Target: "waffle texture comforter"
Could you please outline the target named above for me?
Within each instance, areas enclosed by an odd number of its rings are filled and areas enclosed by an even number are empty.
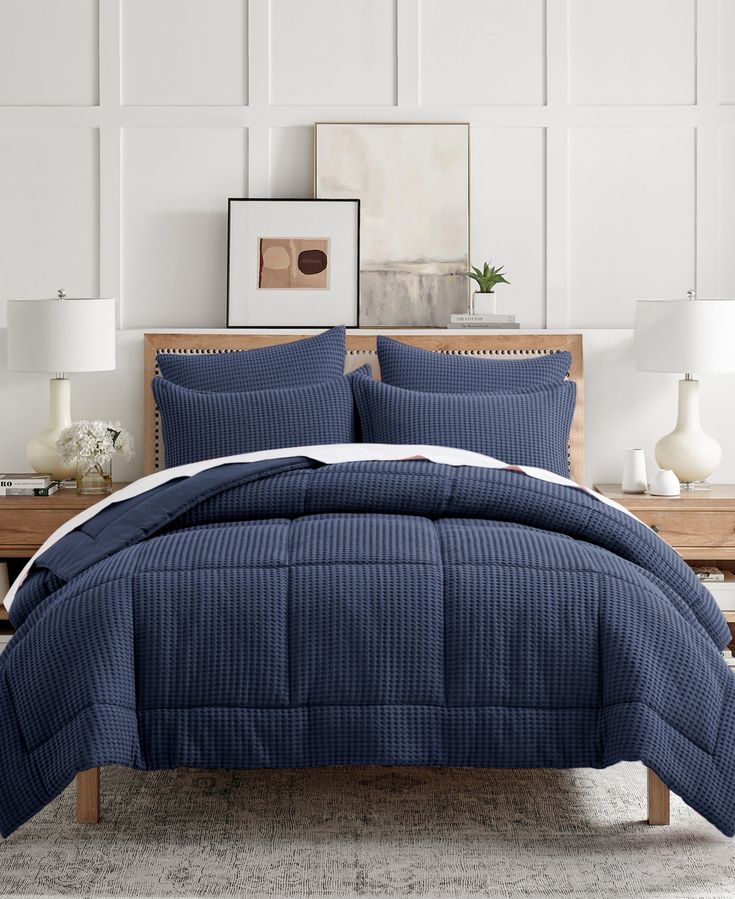
[[[18,633],[0,659],[0,831],[6,837],[62,790],[80,770],[115,763],[146,769],[177,767],[291,767],[336,764],[601,767],[623,760],[642,760],[691,805],[729,836],[735,831],[735,680],[718,653],[729,640],[728,629],[710,595],[665,542],[629,516],[572,487],[535,480],[517,471],[445,466],[424,461],[362,462],[324,466],[300,458],[218,466],[109,507],[41,555],[16,597],[10,615]]]

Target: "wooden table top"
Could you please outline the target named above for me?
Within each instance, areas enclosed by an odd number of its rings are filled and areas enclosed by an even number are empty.
[[[595,484],[594,489],[631,510],[642,510],[665,509],[673,507],[682,510],[723,510],[727,511],[735,509],[735,484],[713,484],[709,490],[683,490],[678,496],[670,497],[653,496],[649,493],[641,494],[632,494],[623,492],[620,484]]]
[[[78,494],[75,488],[62,488],[49,497],[23,496],[0,496],[0,513],[8,511],[39,510],[73,510],[80,511],[105,498],[108,494],[86,495]],[[124,482],[117,482],[112,485],[113,493],[128,485]]]

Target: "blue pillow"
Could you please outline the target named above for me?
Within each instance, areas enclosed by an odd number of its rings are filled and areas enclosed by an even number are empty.
[[[571,356],[567,351],[521,359],[499,359],[443,354],[414,347],[393,339],[377,336],[377,350],[382,382],[405,389],[434,393],[512,393],[561,384],[565,379],[571,364]]]
[[[160,413],[167,468],[207,459],[262,450],[295,446],[355,442],[355,417],[350,378],[342,376],[337,379],[300,387],[242,392],[200,392],[176,385],[159,376],[152,380],[152,390]]]
[[[169,381],[192,390],[219,392],[263,390],[302,386],[339,378],[344,373],[345,355],[345,328],[341,325],[316,336],[278,345],[247,350],[212,354],[157,354],[157,362],[162,376]]]
[[[489,455],[509,463],[538,467],[569,477],[568,440],[576,400],[576,383],[568,381],[556,386],[515,394],[472,394],[460,395],[429,393],[406,390],[362,377],[355,377],[352,381],[363,437],[366,442],[397,444],[425,444],[455,447]]]

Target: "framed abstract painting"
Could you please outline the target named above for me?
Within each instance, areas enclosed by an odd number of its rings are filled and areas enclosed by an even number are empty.
[[[321,199],[359,196],[362,203],[360,321],[363,326],[446,326],[451,313],[467,312],[470,284],[464,274],[469,268],[469,125],[464,123],[316,123],[314,135],[315,195]]]
[[[278,199],[230,198],[228,202],[228,268],[227,327],[327,327],[341,324],[359,326],[360,201],[352,198],[320,199]]]

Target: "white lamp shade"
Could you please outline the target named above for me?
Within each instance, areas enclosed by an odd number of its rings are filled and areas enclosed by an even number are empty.
[[[637,370],[648,371],[686,373],[735,372],[735,300],[646,300],[637,301],[635,321],[635,353]]]
[[[9,300],[7,313],[8,369],[20,371],[74,372],[111,370],[115,368],[115,300],[110,298],[67,298],[55,299]]]

